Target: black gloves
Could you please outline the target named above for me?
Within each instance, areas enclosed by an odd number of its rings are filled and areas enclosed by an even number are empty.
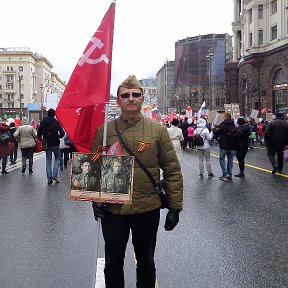
[[[170,231],[173,230],[179,221],[179,215],[180,211],[175,209],[172,209],[170,208],[166,216],[166,219],[164,227],[166,231]]]
[[[103,218],[105,215],[105,211],[106,210],[102,209],[106,207],[106,204],[95,202],[93,202],[92,205],[95,220],[98,221],[98,218]]]

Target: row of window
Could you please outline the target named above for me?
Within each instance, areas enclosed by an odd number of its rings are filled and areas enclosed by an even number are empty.
[[[277,38],[277,25],[275,25],[271,27],[270,40],[270,41],[278,39]],[[264,33],[263,35],[263,31],[261,28],[258,32],[258,45],[262,45],[264,41],[263,37]],[[253,35],[252,31],[249,35],[249,46],[251,47],[253,43]]]
[[[271,14],[272,15],[276,13],[277,13],[277,0],[273,0],[270,4],[270,8]],[[262,4],[260,5],[258,5],[258,19],[263,19],[263,13],[264,9]],[[249,9],[248,12],[248,20],[251,25],[252,22],[252,9]]]

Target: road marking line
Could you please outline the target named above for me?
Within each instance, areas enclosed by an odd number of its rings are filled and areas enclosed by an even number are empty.
[[[256,169],[257,170],[258,170],[269,173],[271,174],[271,170],[270,170],[256,166],[250,164],[246,164],[245,162],[245,166]],[[279,173],[277,171],[276,175],[286,178],[288,178],[288,175]],[[212,156],[216,158],[219,158],[219,156],[214,154],[209,154]],[[233,162],[238,164],[239,162],[235,160],[233,160]]]
[[[95,288],[105,288],[105,281],[104,274],[105,258],[98,258],[97,261],[96,277]]]

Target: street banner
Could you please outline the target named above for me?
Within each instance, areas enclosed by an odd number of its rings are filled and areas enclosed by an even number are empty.
[[[109,103],[110,94],[111,72],[112,54],[115,8],[115,1],[110,6],[99,27],[92,37],[79,60],[72,74],[56,110],[56,115],[74,145],[79,152],[89,152],[97,129],[104,122],[105,112],[105,103]]]
[[[224,115],[220,113],[216,112],[214,123],[214,125],[220,125],[224,120]]]
[[[250,118],[253,118],[254,119],[258,117],[259,111],[257,110],[252,109],[250,114]]]
[[[240,117],[240,111],[239,104],[237,103],[233,103],[229,104],[224,104],[225,113],[230,113],[233,119],[236,120]]]
[[[273,113],[266,113],[266,118],[265,116],[266,120],[266,121],[270,122],[271,121],[275,118],[274,117]]]
[[[208,122],[210,123],[214,123],[216,116],[217,112],[213,111],[209,111],[208,114]]]

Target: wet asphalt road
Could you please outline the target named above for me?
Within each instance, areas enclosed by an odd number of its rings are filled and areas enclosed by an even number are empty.
[[[262,288],[275,287],[288,287],[288,197],[287,178],[279,175],[272,176],[269,163],[264,149],[256,148],[247,154],[247,163],[253,166],[247,167],[245,180],[235,178],[230,183],[222,182],[218,178],[221,174],[217,156],[219,151],[214,147],[212,151],[212,167],[216,176],[210,179],[205,175],[202,180],[198,175],[198,158],[195,151],[182,151],[183,160],[182,167],[185,181],[184,210],[180,215],[180,222],[173,232],[166,232],[163,227],[166,212],[162,211],[161,223],[159,229],[156,257],[158,287],[164,288],[179,287],[187,288],[217,287],[221,288],[256,287]],[[60,172],[60,183],[48,187],[45,174],[45,157],[40,158],[34,161],[34,175],[21,175],[21,169],[17,168],[6,175],[0,177],[0,288],[46,288],[50,287],[61,288],[95,288],[96,257],[104,257],[102,237],[100,233],[98,253],[96,250],[99,226],[93,219],[91,204],[86,202],[73,202],[68,199],[68,183],[69,173],[67,169]],[[126,288],[135,288],[135,262],[132,249],[129,243],[125,265]],[[235,175],[238,171],[238,165],[234,164]],[[287,163],[283,172],[288,173]]]

